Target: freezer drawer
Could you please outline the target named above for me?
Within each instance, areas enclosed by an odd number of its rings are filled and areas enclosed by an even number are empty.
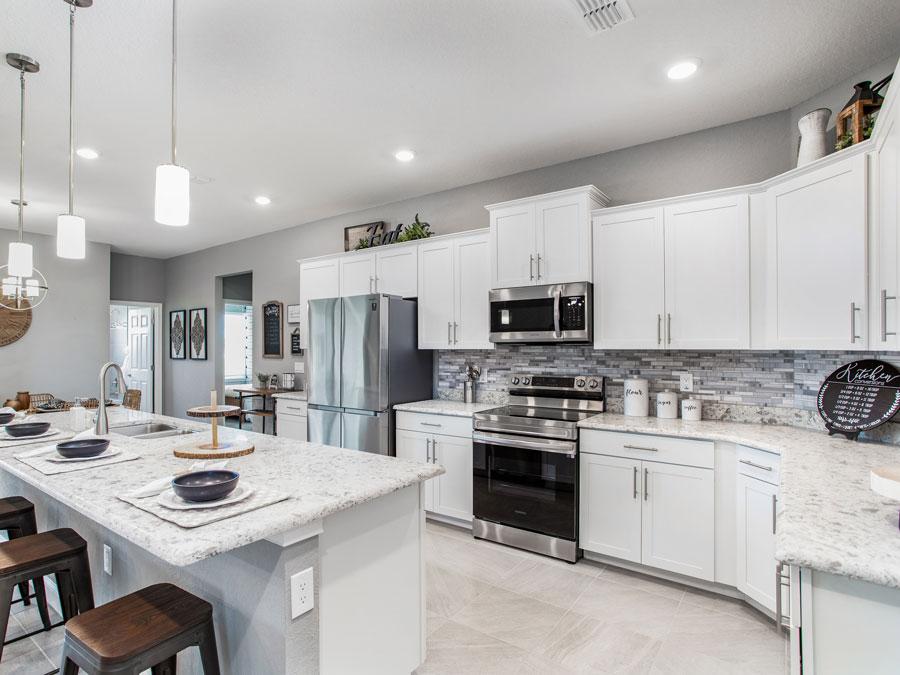
[[[391,413],[386,411],[375,413],[367,411],[345,411],[342,415],[342,431],[344,448],[364,451],[377,454],[394,455],[391,439]]]
[[[308,406],[308,441],[337,447],[341,447],[341,413],[340,409],[331,410]]]

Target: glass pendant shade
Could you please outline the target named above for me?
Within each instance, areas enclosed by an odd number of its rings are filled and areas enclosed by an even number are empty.
[[[57,220],[57,233],[56,240],[58,257],[69,259],[84,259],[86,254],[85,219],[79,216],[67,214],[60,214]]]
[[[190,201],[190,173],[186,168],[172,164],[167,164],[156,167],[155,211],[155,221],[160,224],[172,226],[185,226],[189,224]]]
[[[18,285],[18,278],[14,277],[4,277],[2,280],[2,296],[13,296],[16,292]]]
[[[33,249],[31,244],[26,243],[19,241],[9,243],[8,268],[9,274],[16,277],[31,277],[33,272]]]

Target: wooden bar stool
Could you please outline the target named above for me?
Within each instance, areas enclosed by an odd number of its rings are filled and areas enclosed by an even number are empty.
[[[94,604],[86,542],[73,530],[65,528],[27,536],[0,543],[0,635],[5,635],[9,618],[12,592],[17,585],[33,579],[37,588],[43,586],[42,576],[55,573],[64,622],[76,614],[93,608]],[[0,658],[2,658],[2,645],[0,645]]]
[[[6,530],[8,539],[13,539],[37,533],[36,521],[33,503],[21,496],[13,496],[0,499],[0,530]],[[21,602],[25,605],[30,605],[30,597],[36,597],[38,601],[38,609],[46,630],[50,624],[43,584],[34,583],[35,595],[30,595],[28,581],[19,585],[20,599],[14,602]]]
[[[218,675],[220,671],[212,615],[212,606],[207,602],[172,584],[164,583],[147,587],[73,618],[66,624],[60,671],[65,675],[75,675],[80,668],[91,675],[136,674],[148,668],[156,675],[175,675],[177,653],[191,646],[198,646],[205,675]]]

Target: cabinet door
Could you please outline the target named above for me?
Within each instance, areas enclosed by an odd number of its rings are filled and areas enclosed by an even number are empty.
[[[346,256],[340,258],[340,297],[369,294],[374,292],[374,279],[375,275],[374,262],[374,253]]]
[[[875,349],[900,350],[900,279],[898,273],[900,262],[900,118],[900,107],[895,100],[890,110],[883,106],[879,115],[878,124],[883,126],[877,140],[876,150],[873,155],[874,173],[871,186],[872,224],[871,260],[873,267],[870,294],[870,322],[869,347]]]
[[[431,435],[397,429],[395,435],[395,454],[399,458],[422,462],[428,462],[430,458],[430,449]],[[436,479],[430,479],[425,482],[424,497],[425,501],[424,508],[429,511],[434,510],[434,496]]]
[[[736,482],[737,501],[736,506],[736,527],[737,589],[771,611],[775,612],[776,574],[777,562],[775,558],[775,527],[778,487],[743,474],[738,474]]]
[[[536,243],[535,230],[535,212],[534,205],[532,203],[494,209],[490,213],[492,272],[492,282],[494,288],[526,286],[537,283],[535,268]]]
[[[417,276],[418,272],[417,257],[417,247],[408,245],[394,250],[389,246],[385,250],[376,252],[376,266],[374,287],[377,292],[409,298],[417,297]]]
[[[664,244],[662,210],[657,208],[636,210],[596,216],[593,221],[594,311],[595,349],[652,349],[661,347],[664,336]]]
[[[300,290],[301,320],[299,325],[300,333],[300,343],[302,348],[308,347],[308,308],[307,304],[309,300],[340,296],[340,285],[339,258],[330,259],[313,261],[300,264]]]
[[[771,187],[767,192],[767,346],[794,349],[865,349],[867,344],[866,293],[866,157],[857,155]]]
[[[641,461],[608,456],[580,453],[580,512],[579,534],[581,547],[585,550],[634,562],[641,563]]]
[[[277,435],[282,438],[303,441],[307,441],[307,417],[302,416],[278,414],[277,419]]]
[[[419,245],[418,300],[418,345],[420,349],[449,349],[452,345],[452,325],[454,318],[453,242],[445,240]]]
[[[714,470],[644,461],[643,466],[642,553],[641,563],[654,567],[710,581],[714,580],[715,545],[714,536]]]
[[[535,281],[539,284],[552,284],[574,282],[592,281],[591,258],[591,224],[587,195],[579,194],[536,202],[535,209],[536,236],[537,240],[535,267]]]
[[[748,195],[739,195],[688,202],[669,206],[664,211],[665,243],[666,347],[678,349],[741,349],[750,347],[749,232]]]
[[[471,522],[472,518],[473,482],[473,446],[471,438],[462,438],[437,435],[432,437],[432,450],[436,462],[446,468],[446,473],[438,477],[434,495],[434,512],[443,515]]]
[[[453,346],[459,349],[493,349],[494,345],[489,340],[490,325],[489,320],[489,301],[490,281],[489,246],[487,234],[463,238],[454,242],[455,322]]]

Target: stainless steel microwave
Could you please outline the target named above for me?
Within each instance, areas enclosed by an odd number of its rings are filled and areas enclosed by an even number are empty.
[[[587,282],[497,289],[490,291],[490,341],[496,343],[588,343],[592,341],[593,307],[592,284]]]

